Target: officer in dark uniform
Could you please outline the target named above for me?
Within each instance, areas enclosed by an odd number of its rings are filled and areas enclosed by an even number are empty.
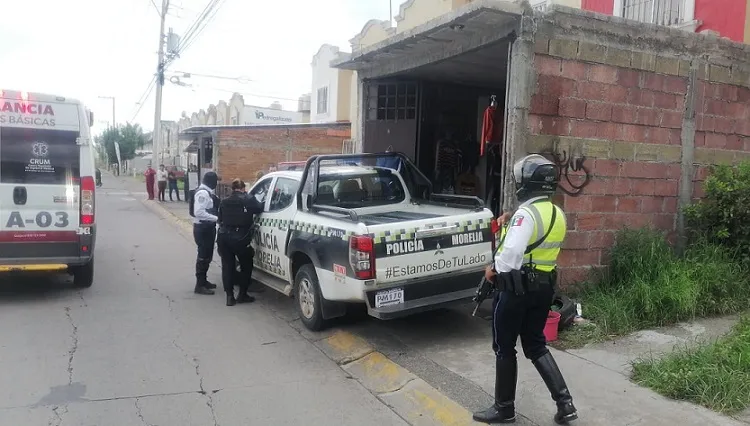
[[[232,183],[232,194],[227,198],[221,201],[218,214],[219,231],[217,241],[219,253],[222,261],[222,282],[227,297],[226,306],[232,306],[238,303],[249,303],[254,301],[253,297],[247,294],[250,283],[250,276],[253,266],[254,251],[251,245],[254,229],[254,215],[263,213],[263,205],[254,197],[247,196],[243,189],[243,182],[236,178]],[[236,265],[238,259],[240,264],[239,285],[239,293],[236,299],[234,295],[235,276],[237,278]]]
[[[534,365],[546,384],[558,408],[553,420],[560,425],[579,418],[565,381],[552,355],[546,346],[546,340],[543,331],[554,295],[556,280],[556,263],[566,232],[566,221],[564,212],[552,203],[550,198],[556,191],[559,178],[557,166],[542,156],[535,154],[524,157],[514,165],[513,174],[520,206],[504,228],[502,242],[485,274],[487,280],[494,283],[496,290],[493,306],[493,349],[496,355],[495,403],[485,411],[474,413],[474,420],[486,423],[511,423],[515,421],[514,403],[517,378],[516,342],[520,334],[524,354]],[[505,223],[505,215],[498,220]]]
[[[193,195],[193,233],[195,242],[197,246],[196,273],[196,285],[194,290],[196,294],[212,295],[216,286],[207,280],[207,273],[214,255],[214,243],[216,239],[216,226],[218,211],[219,199],[215,194],[215,190],[218,184],[218,175],[214,172],[208,172],[204,175],[202,183],[195,191]]]

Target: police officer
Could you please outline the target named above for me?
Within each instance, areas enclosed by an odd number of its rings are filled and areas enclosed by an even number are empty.
[[[254,301],[253,297],[247,294],[250,283],[250,276],[253,266],[254,251],[251,245],[254,229],[254,215],[263,213],[263,205],[254,197],[249,197],[243,189],[244,183],[236,178],[232,183],[232,194],[221,202],[218,214],[219,232],[217,241],[219,253],[222,261],[222,282],[227,298],[226,305],[231,307],[237,303],[249,303]],[[238,259],[240,264],[239,285],[239,293],[237,299],[234,295],[235,276],[237,278],[236,265]]]
[[[514,165],[513,174],[520,206],[504,229],[504,239],[495,255],[493,265],[487,267],[485,278],[495,283],[497,290],[493,305],[493,349],[496,355],[495,403],[485,411],[473,413],[474,420],[486,423],[512,423],[515,419],[514,403],[517,378],[516,340],[520,334],[524,354],[534,365],[543,379],[557,405],[557,411],[554,417],[555,423],[562,424],[577,419],[578,415],[565,381],[552,355],[546,346],[546,340],[543,331],[554,295],[556,279],[556,262],[566,231],[566,220],[563,211],[552,203],[550,198],[555,192],[558,185],[558,168],[543,156],[534,154],[524,157]],[[503,222],[507,221],[507,214],[497,220]]]
[[[195,268],[196,272],[195,294],[212,295],[216,286],[207,280],[207,273],[214,254],[214,243],[216,239],[216,226],[218,212],[219,200],[215,194],[215,190],[218,184],[218,175],[214,172],[206,172],[203,177],[202,183],[195,191],[193,195],[194,206],[193,232],[195,242],[197,246],[197,256]]]

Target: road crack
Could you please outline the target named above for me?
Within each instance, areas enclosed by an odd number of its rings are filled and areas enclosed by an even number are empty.
[[[200,360],[196,357],[189,355],[187,351],[179,344],[178,344],[176,339],[171,342],[186,358],[190,360],[194,368],[197,377],[199,381],[199,390],[198,392],[206,397],[206,404],[209,409],[215,426],[219,426],[215,411],[213,397],[211,396],[219,390],[207,391],[204,386],[204,378],[200,369]]]
[[[68,362],[68,366],[67,368],[69,379],[67,384],[72,385],[73,381],[73,360],[78,348],[78,328],[75,323],[72,317],[70,307],[65,307],[65,313],[68,320],[72,328],[71,338],[72,342],[71,347],[68,352],[69,357]]]
[[[48,423],[48,426],[60,426],[62,423],[62,416],[68,413],[68,409],[66,404],[65,406],[56,406],[52,409],[54,416]],[[62,409],[63,411],[62,412],[58,411]]]
[[[418,377],[412,377],[407,380],[402,384],[396,388],[387,392],[377,393],[377,396],[387,396],[398,392],[405,388],[408,384],[418,379],[416,378]]]
[[[134,400],[134,404],[136,409],[136,412],[139,418],[144,425],[149,426],[154,426],[146,421],[143,415],[141,407],[139,405],[139,398],[135,398]]]

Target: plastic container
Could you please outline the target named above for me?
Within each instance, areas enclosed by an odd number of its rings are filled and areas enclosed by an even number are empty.
[[[558,340],[558,330],[559,322],[561,317],[560,313],[553,311],[549,311],[548,316],[545,327],[543,331],[547,342],[552,342]]]

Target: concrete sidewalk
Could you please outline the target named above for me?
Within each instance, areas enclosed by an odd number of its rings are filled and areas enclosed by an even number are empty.
[[[668,399],[629,381],[630,362],[641,357],[668,352],[676,346],[713,339],[727,332],[737,319],[730,317],[721,319],[710,319],[665,329],[643,331],[619,340],[589,346],[582,349],[566,351],[551,349],[566,378],[580,413],[580,419],[573,424],[582,426],[607,425],[615,426],[646,425],[698,425],[745,426],[750,425],[750,410],[733,419],[692,404]],[[477,385],[489,396],[494,393],[494,356],[490,348],[491,330],[488,321],[469,315],[473,306],[467,305],[453,309],[391,321],[366,320],[362,323],[340,327],[348,332],[371,343],[377,350],[377,335],[387,335],[429,360],[457,375],[464,381]],[[554,406],[547,390],[534,367],[519,354],[519,379],[517,401],[519,424],[551,425]],[[188,232],[191,221],[186,202],[162,203],[147,201],[146,205],[158,214],[171,216],[178,227]],[[293,318],[293,304],[282,301],[274,308]],[[314,340],[323,340],[329,333],[304,333]],[[132,189],[143,188],[143,183],[131,178],[124,178],[133,181]],[[396,355],[391,358],[397,364],[406,365]],[[437,385],[438,390],[447,392],[451,385],[446,383],[445,388]],[[465,408],[477,409],[476,405],[464,403]],[[488,315],[488,303],[482,307]],[[453,400],[462,400],[458,394]],[[403,369],[406,374],[416,374]]]

